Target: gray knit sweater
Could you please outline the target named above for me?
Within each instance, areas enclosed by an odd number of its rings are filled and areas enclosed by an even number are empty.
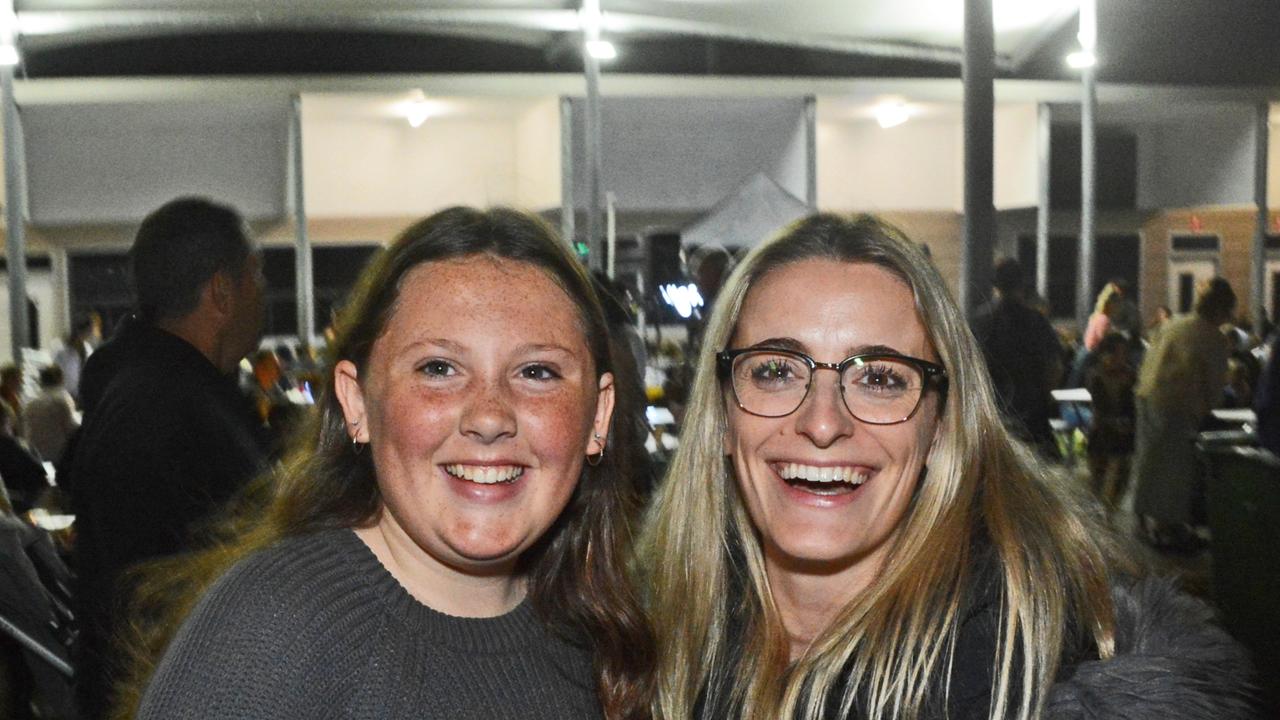
[[[139,719],[238,718],[320,720],[326,718],[409,719],[600,718],[589,655],[551,635],[526,603],[497,618],[470,619],[447,616],[422,605],[407,593],[352,531],[336,530],[288,540],[244,560],[214,584],[176,635],[144,696]]]

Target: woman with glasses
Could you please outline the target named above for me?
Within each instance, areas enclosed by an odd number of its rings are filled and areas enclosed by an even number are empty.
[[[1145,717],[1156,709],[1167,717],[1249,717],[1240,679],[1248,665],[1229,638],[1205,622],[1207,611],[1162,585],[1125,584],[1126,566],[1099,518],[1003,428],[980,351],[938,274],[921,251],[892,228],[872,218],[816,215],[750,253],[729,278],[709,322],[679,449],[654,505],[640,546],[660,653],[656,715],[663,718],[882,718]],[[1154,620],[1176,630],[1160,639],[1134,633]],[[1155,696],[1143,715],[1130,705]],[[1141,640],[1144,654],[1125,656]]]

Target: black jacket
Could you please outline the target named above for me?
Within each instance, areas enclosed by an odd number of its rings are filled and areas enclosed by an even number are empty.
[[[1250,720],[1258,716],[1256,689],[1250,684],[1253,670],[1246,651],[1215,623],[1212,611],[1205,604],[1178,591],[1170,580],[1151,579],[1117,583],[1112,591],[1117,617],[1116,654],[1105,661],[1070,627],[1059,674],[1049,693],[1042,717],[1046,720],[1092,720],[1115,718],[1130,720]],[[992,668],[1001,616],[998,587],[979,572],[974,595],[962,612],[950,678],[944,689],[940,675],[930,689],[922,717],[955,720],[987,720],[990,711]],[[700,707],[694,717],[718,720],[739,716],[728,704],[723,676],[715,707]],[[840,713],[838,697],[827,701],[824,717],[833,720],[861,720],[868,717],[862,695],[856,695],[852,713]],[[1015,684],[1008,697],[1018,698],[1021,690]]]
[[[250,479],[265,467],[265,454],[246,403],[232,378],[223,375],[195,347],[166,332],[142,323],[132,325],[101,350],[111,361],[111,370],[92,409],[87,412],[70,463],[76,521],[75,569],[78,575],[77,601],[81,623],[78,678],[87,717],[95,717],[105,691],[102,661],[114,655],[104,644],[115,625],[121,572],[139,562],[192,549],[199,529]]]
[[[1010,428],[1020,438],[1037,442],[1046,442],[1052,438],[1050,419],[1055,411],[1051,397],[1050,369],[1060,362],[1061,349],[1057,336],[1048,320],[1038,312],[1020,301],[1004,299],[983,307],[972,321],[972,330],[983,351],[1001,409]]]

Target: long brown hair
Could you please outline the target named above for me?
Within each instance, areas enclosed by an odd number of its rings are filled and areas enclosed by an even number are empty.
[[[1037,718],[1071,626],[1079,629],[1104,658],[1114,651],[1115,630],[1108,585],[1115,550],[1097,512],[1065,490],[1070,481],[1051,472],[1003,429],[980,351],[961,312],[924,253],[897,230],[873,217],[820,214],[802,220],[746,256],[725,285],[709,321],[679,448],[648,517],[640,554],[659,651],[655,714],[673,720],[693,717],[697,708],[732,707],[744,718],[818,718],[837,705],[846,715],[857,701],[869,717],[920,718],[931,701],[935,680],[948,678],[962,603],[973,584],[979,547],[989,547],[1002,608],[992,666],[992,717]],[[782,266],[813,258],[876,265],[904,281],[913,291],[915,311],[949,376],[949,386],[924,474],[880,576],[847,604],[803,656],[791,662],[787,633],[773,600],[757,537],[722,452],[726,405],[712,356],[731,339],[744,300],[753,283]]]
[[[346,432],[343,413],[333,388],[333,363],[347,359],[363,371],[373,347],[395,309],[401,282],[411,270],[426,263],[482,255],[526,263],[547,272],[576,305],[597,375],[614,370],[614,350],[599,300],[582,265],[544,222],[526,213],[504,208],[481,210],[457,207],[436,213],[406,229],[364,272],[348,305],[340,314],[334,342],[328,349],[328,372],[315,409],[279,470],[253,483],[219,533],[222,541],[195,556],[163,561],[148,567],[133,594],[131,675],[121,688],[117,717],[130,717],[165,646],[203,591],[236,560],[277,540],[325,529],[364,526],[375,521],[382,503],[370,454],[355,452]],[[632,539],[632,523],[639,506],[637,488],[646,482],[636,452],[643,452],[642,423],[635,420],[643,410],[629,393],[618,393],[607,450],[598,466],[586,466],[569,503],[552,528],[520,558],[534,611],[553,629],[593,651],[599,693],[607,719],[646,718],[654,643],[626,567]]]

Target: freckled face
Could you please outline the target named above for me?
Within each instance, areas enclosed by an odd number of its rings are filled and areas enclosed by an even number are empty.
[[[837,373],[818,369],[804,403],[791,415],[778,418],[757,417],[739,409],[727,384],[724,391],[728,424],[727,444],[744,502],[760,535],[770,572],[844,573],[863,584],[873,577],[889,548],[892,535],[905,516],[936,427],[937,393],[926,391],[916,412],[908,421],[892,425],[872,425],[854,418],[842,400]],[[730,347],[743,348],[755,345],[794,347],[820,362],[836,363],[874,347],[937,363],[907,284],[883,269],[870,264],[811,259],[783,266],[757,281],[747,294]],[[808,482],[803,479],[825,471],[847,482]]]
[[[360,380],[343,403],[348,422],[361,421],[356,437],[369,442],[385,507],[379,521],[384,532],[410,538],[429,560],[456,571],[489,574],[511,572],[519,555],[545,533],[564,508],[575,489],[586,454],[600,451],[592,432],[605,436],[612,407],[612,377],[597,378],[575,303],[546,273],[531,265],[483,256],[422,265],[405,276],[397,305],[384,332],[375,343]],[[354,365],[339,367],[339,385],[343,371],[355,373]]]

